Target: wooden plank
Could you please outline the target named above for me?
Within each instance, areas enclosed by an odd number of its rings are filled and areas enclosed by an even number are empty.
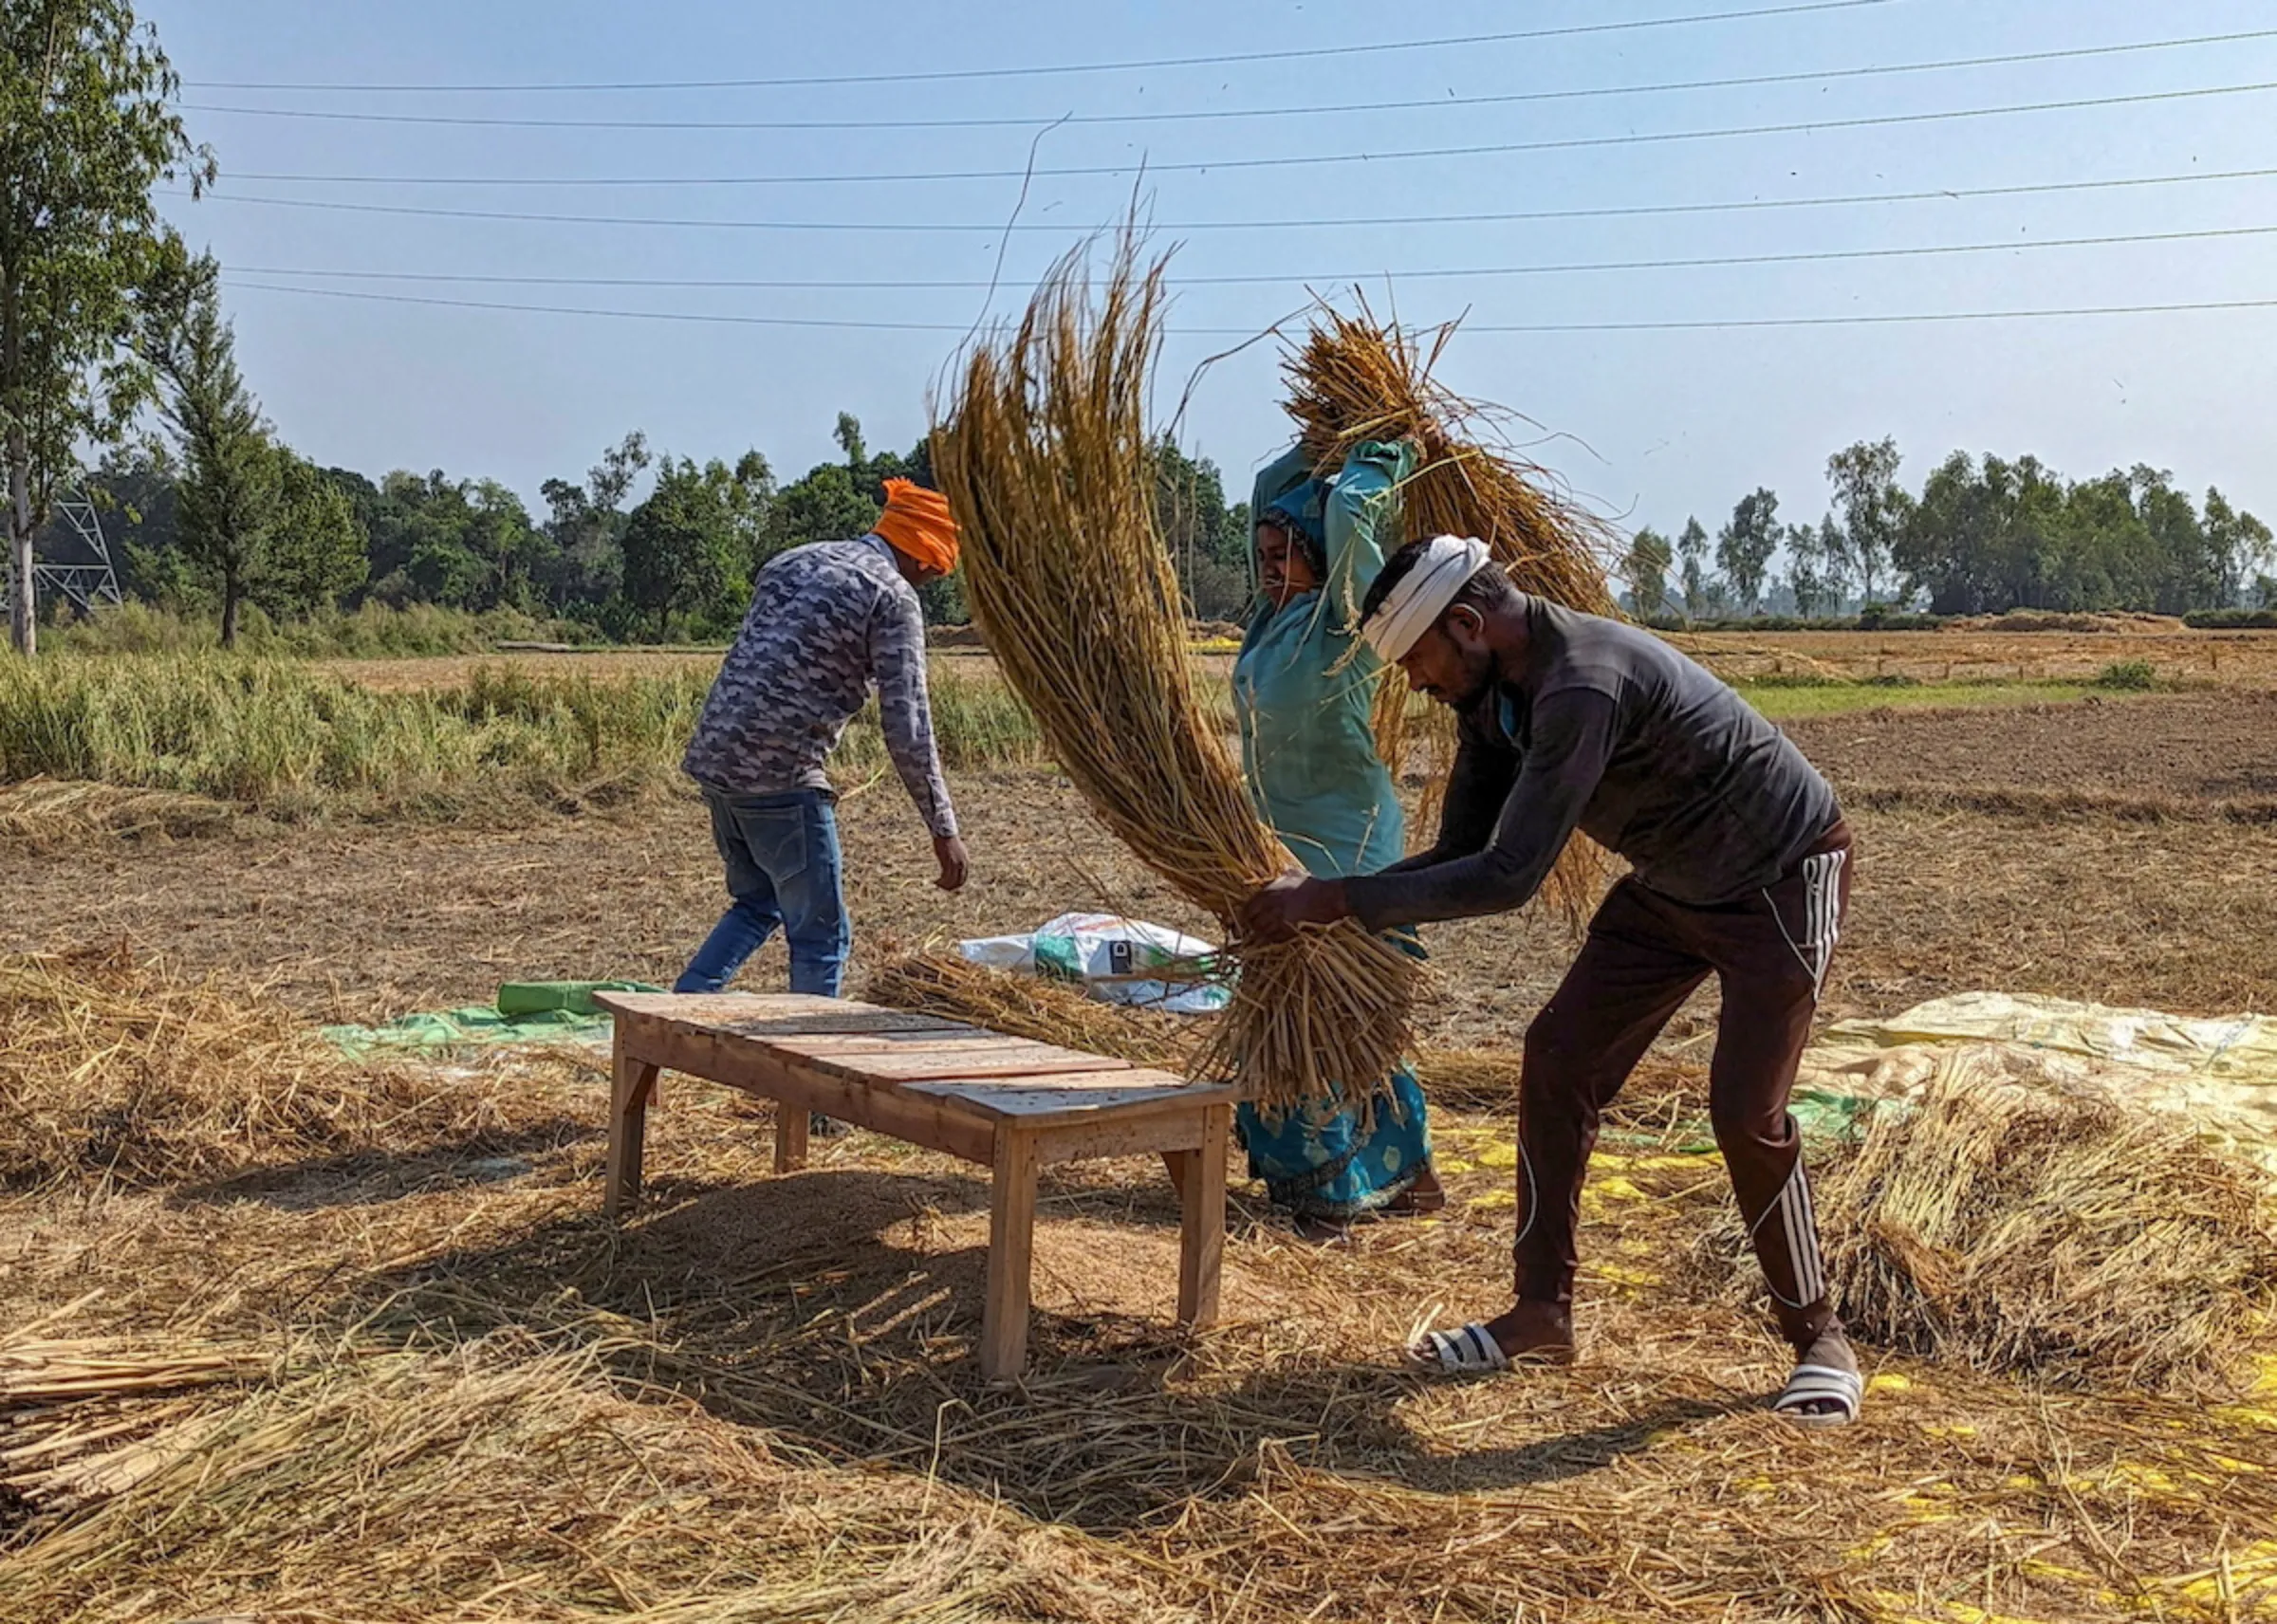
[[[1219,1312],[1224,1245],[1228,1143],[1231,1135],[1231,1106],[1219,1105],[1209,1109],[1201,1146],[1184,1154],[1187,1173],[1180,1187],[1181,1238],[1177,1318],[1181,1323],[1198,1328],[1213,1324]]]
[[[619,1043],[614,1056],[603,1212],[612,1222],[637,1203],[641,1181],[646,1109],[655,1091],[658,1068],[635,1058]]]
[[[916,1048],[898,1053],[800,1054],[786,1045],[761,1045],[786,1059],[795,1059],[823,1073],[881,1088],[920,1081],[1065,1076],[1104,1072],[1127,1076],[1136,1069],[1124,1061],[1046,1045],[1009,1042],[993,1046],[970,1045],[945,1049]]]
[[[911,1095],[896,1089],[869,1087],[820,1070],[799,1057],[771,1055],[756,1044],[699,1028],[652,1024],[620,1034],[646,1061],[778,1101],[786,1109],[807,1109],[985,1165],[993,1160],[993,1135],[989,1121],[976,1112],[953,1101]]]
[[[994,1143],[990,1257],[980,1356],[983,1377],[993,1382],[1015,1380],[1025,1365],[1029,1314],[1034,1215],[1038,1168],[1032,1137],[1009,1125],[998,1128]]]
[[[1026,1125],[1037,1139],[1040,1158],[1045,1165],[1159,1153],[1169,1157],[1198,1147],[1205,1129],[1206,1108],[1136,1116],[1101,1115],[1070,1123]]]
[[[994,1120],[1015,1120],[1031,1127],[1077,1123],[1109,1115],[1136,1117],[1158,1114],[1180,1115],[1233,1101],[1239,1094],[1231,1085],[1192,1083],[1166,1073],[1133,1068],[1118,1074],[1068,1074],[1013,1079],[951,1079],[912,1082],[902,1092],[953,1099],[973,1112]]]
[[[594,1002],[622,1021],[667,1024],[676,1026],[733,1031],[754,1036],[837,1033],[944,1031],[951,1032],[980,1030],[942,1017],[907,1012],[853,1001],[795,994],[664,994],[598,993]]]

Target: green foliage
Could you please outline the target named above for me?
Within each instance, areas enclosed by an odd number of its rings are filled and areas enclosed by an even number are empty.
[[[624,597],[635,608],[651,617],[660,641],[676,616],[732,624],[771,502],[765,463],[753,453],[735,471],[716,459],[699,469],[691,459],[664,460],[655,491],[631,514],[622,541]]]
[[[272,543],[286,513],[282,466],[258,405],[236,367],[232,329],[220,314],[216,268],[209,258],[193,267],[185,282],[185,304],[152,313],[148,343],[168,389],[162,413],[174,432],[182,470],[176,491],[177,544],[186,562],[218,581],[221,597],[220,640],[225,648],[234,643],[239,610],[268,571]],[[315,517],[320,503],[303,485],[306,512]]]
[[[589,633],[575,623],[539,619],[510,609],[478,615],[419,603],[400,610],[370,601],[354,611],[330,610],[275,620],[255,605],[249,605],[240,623],[237,648],[245,654],[319,658],[388,658],[488,654],[508,642],[577,643],[593,641]],[[132,601],[106,607],[58,631],[56,645],[65,653],[119,655],[207,652],[219,648],[216,623],[204,615],[187,616],[145,602]]]
[[[158,179],[187,179],[195,194],[214,175],[212,156],[192,146],[172,102],[178,82],[156,37],[124,0],[0,0],[0,417],[8,487],[5,507],[11,567],[28,566],[32,536],[47,518],[56,488],[72,475],[80,444],[113,444],[153,390],[151,369],[134,348],[138,301],[186,260],[177,235],[158,219],[151,194]],[[28,580],[15,597],[15,641],[29,650],[35,638]]]
[[[2020,608],[2075,612],[2138,610],[2176,613],[2233,603],[2249,572],[2270,554],[2269,531],[2257,518],[2233,510],[2217,490],[2209,490],[2203,516],[2165,472],[2144,467],[2069,483],[2031,457],[1977,459],[1957,451],[1931,474],[1899,539],[1895,561],[1913,591],[1926,593],[1933,613],[1996,613]]]
[[[678,762],[711,681],[711,667],[692,665],[658,674],[593,675],[480,667],[464,683],[427,691],[376,692],[303,663],[213,651],[0,662],[0,783],[43,776],[199,794],[244,803],[279,818],[497,815],[625,797],[678,784]],[[935,668],[934,712],[945,762],[962,769],[1039,765],[1045,758],[1033,721],[999,679]],[[874,710],[852,725],[837,766],[847,777],[885,771],[886,758]]]
[[[1912,499],[1896,482],[1902,460],[1893,437],[1874,442],[1860,441],[1830,456],[1825,469],[1842,523],[1822,538],[1822,552],[1841,564],[1843,575],[1856,577],[1864,599],[1873,602],[1888,581],[1895,553],[1912,512]]]
[[[1661,617],[1669,601],[1668,577],[1675,556],[1672,543],[1649,527],[1638,530],[1620,563],[1619,575],[1627,587],[1630,609],[1642,618]]]
[[[2147,660],[2132,659],[2113,663],[2104,667],[2095,679],[2094,686],[2100,689],[2121,692],[2150,692],[2158,686],[2155,667]]]
[[[2207,611],[2194,611],[2183,617],[2186,625],[2195,629],[2223,630],[2277,630],[2277,607],[2264,608],[2235,608]]]
[[[255,588],[256,599],[274,614],[307,616],[332,609],[342,598],[364,582],[368,569],[365,537],[356,523],[346,492],[327,475],[290,451],[276,447],[278,504],[263,574]]]
[[[1777,520],[1778,497],[1769,489],[1760,488],[1736,504],[1731,520],[1717,535],[1716,560],[1742,604],[1751,611],[1761,606],[1766,573],[1783,536]]]
[[[1221,472],[1213,461],[1189,457],[1166,434],[1154,445],[1156,522],[1182,587],[1190,616],[1206,620],[1237,620],[1249,607],[1252,594],[1250,550],[1253,541],[1246,504],[1228,508]]]

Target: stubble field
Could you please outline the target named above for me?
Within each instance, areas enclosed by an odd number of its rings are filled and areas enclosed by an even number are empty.
[[[867,1135],[827,1143],[805,1175],[766,1177],[767,1114],[709,1088],[668,1080],[644,1212],[621,1233],[598,1220],[602,1080],[576,1057],[352,1078],[291,1045],[302,1027],[483,1000],[508,978],[672,977],[723,900],[700,806],[666,791],[603,811],[505,821],[225,819],[190,837],[0,837],[7,954],[82,954],[31,976],[14,957],[0,1021],[0,1077],[75,1076],[158,1112],[164,1077],[193,1072],[301,1112],[241,1113],[192,1165],[62,1135],[0,1194],[0,1382],[69,1346],[132,1366],[214,1349],[229,1374],[110,1393],[83,1424],[145,1450],[101,1481],[0,1494],[0,1615],[18,1618],[1263,1619],[1759,1618],[1933,1620],[2245,1617],[2277,1604],[2277,1421],[2251,1393],[2049,1389],[1874,1348],[1868,1418],[1841,1436],[1802,1435],[1763,1413],[1781,1351],[1697,1258],[1728,1198],[1691,1125],[1616,1135],[1585,1206],[1581,1364],[1454,1390],[1416,1384],[1388,1356],[1413,1323],[1499,1307],[1511,1217],[1508,1111],[1435,1113],[1450,1213],[1361,1229],[1348,1249],[1302,1246],[1245,1190],[1228,1248],[1227,1326],[1196,1339],[1168,1327],[1176,1209],[1157,1168],[1112,1163],[1054,1177],[1038,1240],[1036,1369],[1022,1391],[988,1391],[972,1365],[987,1227],[986,1176]],[[1904,709],[1848,709],[1786,724],[1842,790],[1860,839],[1860,890],[1824,1012],[1884,1015],[1940,993],[1992,987],[2215,1014],[2277,1003],[2277,637],[1956,637],[1730,638],[1708,652],[1736,677],[1945,680],[2083,684],[2125,659],[2206,687],[2040,705],[1892,688]],[[975,878],[954,898],[932,890],[930,852],[891,775],[856,788],[842,807],[860,980],[893,951],[1101,906],[1208,931],[1099,832],[1047,769],[954,773]],[[1432,1043],[1512,1048],[1573,950],[1557,922],[1530,915],[1433,931]],[[1664,1057],[1695,1089],[1712,999],[1678,1018]],[[407,660],[358,681],[447,685],[455,668]],[[771,948],[747,984],[780,984]]]

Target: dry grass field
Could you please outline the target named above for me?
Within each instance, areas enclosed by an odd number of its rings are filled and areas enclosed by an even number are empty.
[[[607,809],[509,821],[145,819],[137,838],[0,824],[0,1081],[14,1117],[0,1136],[0,1617],[28,1620],[1908,1620],[2237,1619],[2277,1612],[2277,1399],[2255,1393],[2277,1337],[2252,1338],[2225,1378],[2164,1393],[1992,1375],[1875,1347],[1867,1418],[1841,1434],[1804,1434],[1764,1413],[1782,1351],[1730,1297],[1714,1237],[1729,1198],[1691,1108],[1610,1135],[1586,1199],[1580,1364],[1454,1388],[1416,1383],[1390,1356],[1416,1320],[1498,1307],[1512,1216],[1508,1111],[1436,1113],[1447,1215],[1361,1227],[1347,1249],[1305,1246],[1238,1190],[1222,1329],[1189,1339],[1169,1327],[1177,1208],[1157,1166],[1100,1163],[1051,1177],[1038,1244],[1036,1361],[1023,1388],[989,1390],[973,1367],[988,1221],[985,1175],[865,1134],[824,1143],[806,1173],[768,1177],[766,1110],[675,1079],[650,1126],[652,1191],[621,1232],[598,1218],[603,1079],[579,1055],[435,1065],[350,1065],[310,1042],[313,1024],[484,1000],[506,978],[672,976],[722,901],[699,805],[664,792]],[[1841,710],[1787,724],[1842,790],[1861,844],[1857,908],[1824,1012],[1880,1015],[1940,993],[1995,987],[2210,1013],[2277,1004],[2277,637],[1941,634],[1707,639],[1731,675],[1962,678],[2078,683],[2133,658],[2202,688],[2064,704]],[[860,977],[897,950],[1098,905],[1200,928],[1095,828],[1056,775],[1033,769],[954,775],[976,872],[960,896],[934,892],[927,845],[890,775],[843,805]],[[1433,1044],[1512,1047],[1572,950],[1558,925],[1531,916],[1434,931]],[[1680,1016],[1659,1063],[1696,1092],[1708,1002]],[[461,664],[413,660],[352,674],[378,687],[449,683]],[[527,656],[575,665],[710,656]],[[771,948],[749,985],[780,983]]]

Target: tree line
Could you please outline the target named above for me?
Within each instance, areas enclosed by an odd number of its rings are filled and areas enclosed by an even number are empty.
[[[2209,488],[2200,503],[2176,487],[2172,473],[2143,465],[2085,480],[2067,480],[2029,454],[2013,459],[1955,452],[1930,472],[1916,494],[1898,482],[1901,456],[1888,437],[1835,452],[1826,464],[1831,505],[1817,523],[1782,524],[1778,494],[1762,487],[1742,497],[1714,536],[1694,516],[1673,541],[1649,527],[1638,530],[1617,566],[1626,606],[1639,618],[1699,620],[1786,613],[1815,618],[1856,604],[1862,610],[1921,608],[1939,616],[2000,613],[2011,610],[2191,612],[2277,605],[2270,526]]]

